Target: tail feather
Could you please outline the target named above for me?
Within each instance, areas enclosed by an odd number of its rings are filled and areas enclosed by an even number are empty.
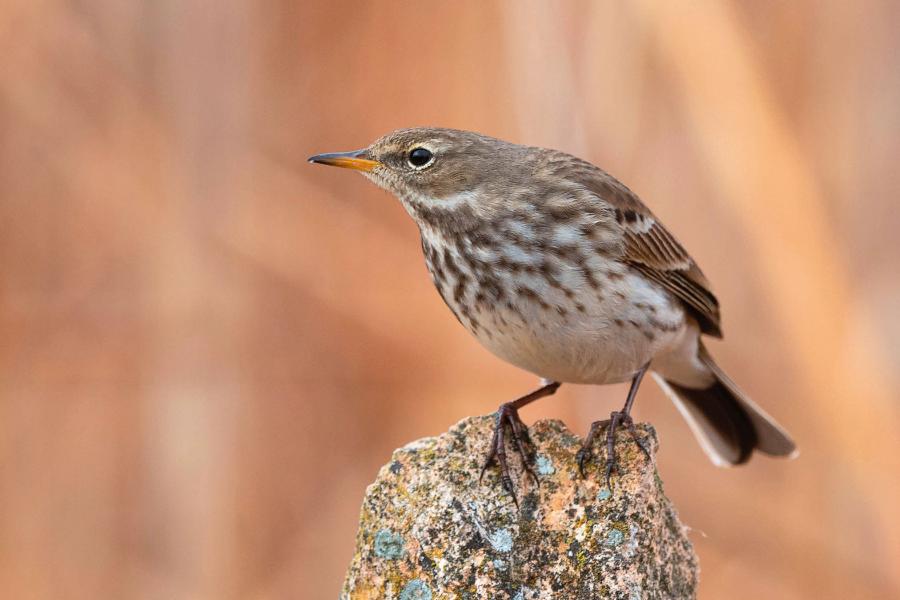
[[[712,386],[704,389],[689,388],[667,380],[659,374],[653,373],[656,381],[672,400],[688,423],[701,446],[713,462],[720,467],[746,463],[754,449],[773,456],[796,456],[796,447],[789,435],[775,420],[747,397],[713,360],[701,343],[698,348],[698,358],[714,375],[716,379]]]

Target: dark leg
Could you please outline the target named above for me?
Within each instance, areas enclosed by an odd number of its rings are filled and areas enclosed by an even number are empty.
[[[606,450],[607,454],[605,472],[606,484],[609,488],[611,474],[614,470],[618,471],[615,449],[615,431],[620,424],[625,425],[631,437],[649,460],[651,454],[639,437],[630,414],[640,383],[649,366],[649,362],[641,368],[634,376],[627,397],[626,402],[622,410],[611,413],[610,419],[592,423],[589,433],[577,455],[577,459],[582,477],[585,477],[584,463],[592,458],[592,446],[600,430],[606,428]]]
[[[511,495],[517,506],[518,504],[508,466],[505,442],[507,425],[510,431],[514,448],[520,456],[525,470],[537,483],[537,478],[531,467],[533,456],[533,450],[527,428],[518,415],[519,409],[536,400],[554,394],[560,386],[560,382],[551,382],[511,402],[502,404],[497,411],[494,431],[490,450],[481,471],[481,478],[487,468],[495,463],[499,464],[503,488]]]

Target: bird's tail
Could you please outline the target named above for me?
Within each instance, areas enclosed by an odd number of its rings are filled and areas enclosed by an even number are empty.
[[[798,453],[795,445],[788,433],[770,416],[746,396],[715,362],[701,342],[698,347],[698,358],[715,376],[715,383],[706,389],[692,389],[667,380],[657,373],[653,373],[655,380],[673,401],[687,422],[704,451],[716,466],[730,466],[747,462],[754,449],[773,456],[795,457]]]

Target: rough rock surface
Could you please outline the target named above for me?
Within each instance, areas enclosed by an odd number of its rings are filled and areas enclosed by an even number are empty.
[[[586,480],[579,476],[575,456],[581,441],[559,421],[540,421],[529,430],[536,447],[539,486],[522,475],[517,458],[512,457],[520,507],[501,489],[496,470],[490,468],[479,485],[480,466],[492,433],[493,416],[467,418],[438,437],[421,439],[397,450],[365,494],[355,552],[341,595],[341,600],[548,599],[694,599],[698,573],[697,558],[672,505],[665,496],[654,462],[648,461],[623,429],[619,433],[616,446],[624,474],[612,478],[612,490],[606,488],[599,466],[594,462]],[[639,424],[638,430],[655,456],[658,444],[653,427]]]

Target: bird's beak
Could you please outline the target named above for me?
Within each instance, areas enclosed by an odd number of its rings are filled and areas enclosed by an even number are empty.
[[[317,163],[368,172],[383,164],[369,158],[366,149],[357,151],[321,154],[310,157],[307,162],[313,163]]]

